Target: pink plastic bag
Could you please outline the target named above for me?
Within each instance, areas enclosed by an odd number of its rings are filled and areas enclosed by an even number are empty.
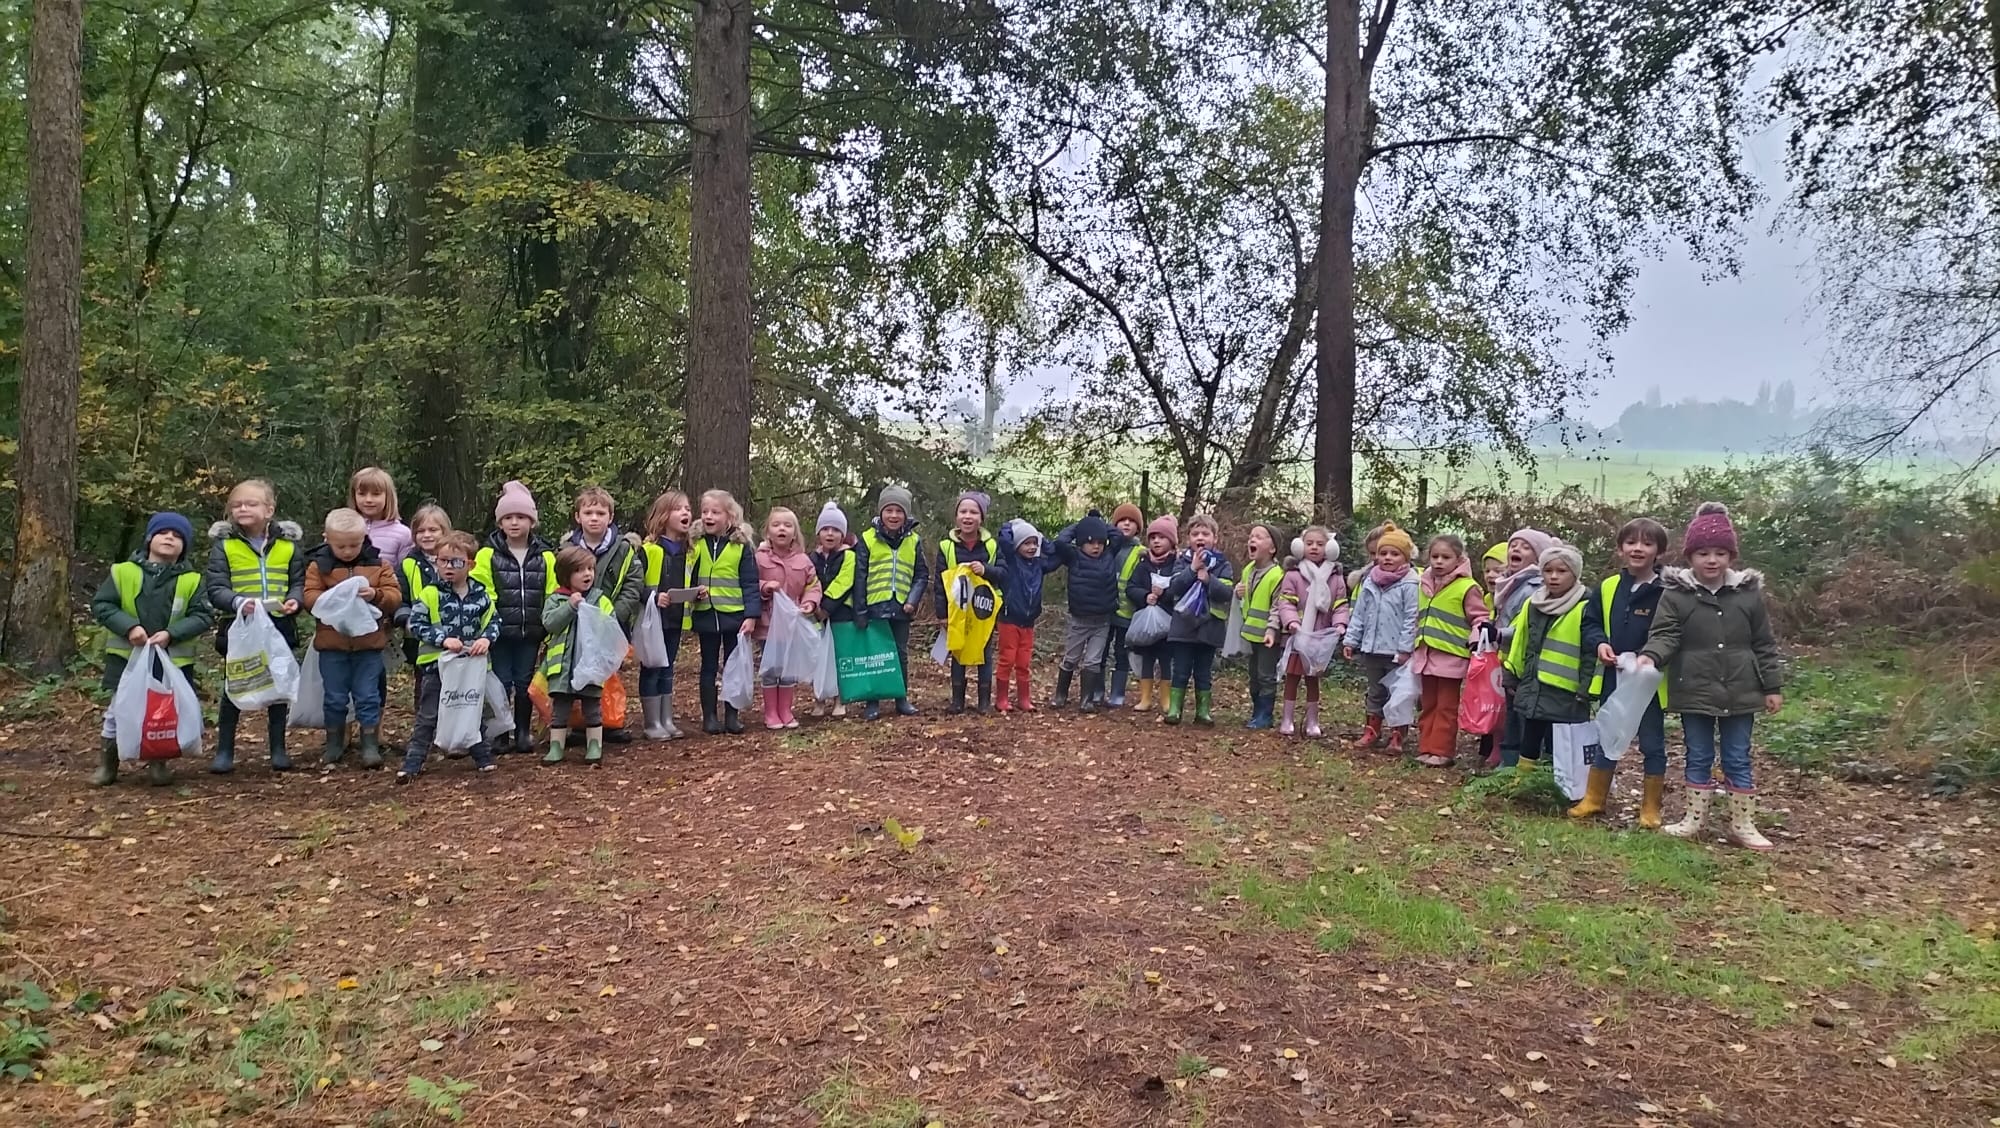
[[[1460,728],[1465,732],[1477,735],[1488,735],[1498,730],[1504,718],[1506,706],[1505,694],[1502,688],[1502,662],[1498,650],[1486,649],[1472,656],[1464,682],[1459,711]]]

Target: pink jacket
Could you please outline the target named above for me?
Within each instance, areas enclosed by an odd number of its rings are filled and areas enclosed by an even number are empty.
[[[1277,620],[1281,634],[1289,633],[1302,622],[1301,612],[1309,600],[1308,582],[1303,572],[1295,567],[1287,571],[1280,587],[1277,609]],[[1330,592],[1329,611],[1314,629],[1336,628],[1344,634],[1351,614],[1348,589],[1341,569],[1335,565],[1326,577],[1325,586]]]
[[[1464,679],[1469,669],[1470,659],[1443,653],[1425,645],[1420,636],[1409,664],[1419,675],[1447,679]],[[1476,641],[1478,628],[1490,617],[1483,592],[1476,584],[1465,599],[1465,614]],[[1429,597],[1458,578],[1471,578],[1470,561],[1461,557],[1459,568],[1443,582],[1439,582],[1429,568],[1425,568],[1419,578],[1420,592]],[[1420,613],[1419,632],[1422,622]]]
[[[815,612],[821,597],[821,587],[809,553],[800,548],[781,555],[766,543],[761,543],[755,551],[760,586],[775,582],[780,590],[799,605],[801,610],[809,615]],[[773,605],[773,591],[763,590],[764,601],[754,636],[761,641],[767,637]]]

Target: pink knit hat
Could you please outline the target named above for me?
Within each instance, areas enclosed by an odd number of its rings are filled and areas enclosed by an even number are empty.
[[[1734,559],[1739,556],[1739,541],[1727,508],[1723,503],[1710,501],[1701,504],[1687,527],[1683,540],[1683,552],[1690,554],[1704,548],[1723,549]]]
[[[525,515],[534,521],[538,521],[538,510],[535,500],[526,486],[518,480],[510,480],[503,486],[501,494],[495,508],[495,522],[510,515]]]
[[[1518,540],[1528,543],[1532,551],[1532,559],[1536,561],[1555,543],[1555,538],[1546,532],[1532,528],[1525,527],[1514,532],[1509,538],[1508,543]]]
[[[1156,518],[1148,525],[1147,532],[1148,541],[1155,535],[1165,534],[1173,543],[1178,544],[1178,536],[1179,526],[1177,518],[1171,514],[1166,514]]]

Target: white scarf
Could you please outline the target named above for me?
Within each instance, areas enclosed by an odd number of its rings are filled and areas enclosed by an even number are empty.
[[[1309,634],[1318,628],[1321,614],[1330,610],[1332,601],[1332,591],[1327,581],[1339,568],[1338,561],[1328,560],[1316,564],[1308,560],[1299,560],[1297,567],[1307,584],[1307,599],[1301,611],[1301,631]]]
[[[1574,608],[1584,597],[1584,586],[1580,581],[1572,584],[1571,588],[1561,596],[1553,596],[1546,587],[1532,595],[1528,602],[1534,609],[1554,618],[1560,618]]]

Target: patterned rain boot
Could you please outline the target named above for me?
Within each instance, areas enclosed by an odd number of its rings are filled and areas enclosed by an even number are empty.
[[[1727,798],[1730,809],[1730,824],[1726,838],[1733,844],[1742,848],[1759,852],[1766,852],[1774,849],[1773,843],[1759,831],[1755,824],[1757,801],[1755,794],[1739,793],[1728,793]]]
[[[1680,821],[1663,827],[1663,833],[1673,837],[1687,839],[1696,838],[1702,833],[1705,821],[1716,795],[1712,787],[1699,789],[1691,787],[1687,792],[1685,813]]]

